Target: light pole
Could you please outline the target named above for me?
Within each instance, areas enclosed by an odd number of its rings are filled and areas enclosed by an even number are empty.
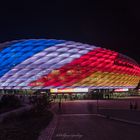
[[[97,108],[97,115],[99,111],[99,90],[97,93],[97,100],[96,104]]]
[[[99,90],[94,90],[93,92],[96,96],[95,95],[96,99],[96,111],[98,115],[99,105]]]

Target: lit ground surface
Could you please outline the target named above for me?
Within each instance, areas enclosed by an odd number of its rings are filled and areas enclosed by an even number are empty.
[[[140,138],[140,125],[134,125],[117,121],[112,120],[97,116],[96,117],[97,112],[96,105],[96,100],[88,101],[84,100],[86,101],[73,101],[63,102],[61,112],[58,108],[58,103],[54,106],[53,110],[57,115],[57,117],[58,121],[54,132],[52,138],[54,140],[79,140],[77,139],[84,140],[126,140],[124,139],[131,140],[139,140]],[[118,117],[124,117],[128,116],[127,118],[131,120],[130,118],[132,118],[132,120],[138,121],[140,120],[135,118],[140,118],[140,112],[138,111],[130,111],[129,108],[130,99],[126,99],[128,100],[109,100],[105,100],[99,101],[99,108],[100,108],[99,112],[103,114],[108,113],[108,112],[114,115]],[[132,101],[137,100],[138,105],[140,108],[140,99],[132,99],[134,100]],[[115,112],[114,114],[110,111],[117,111],[117,113]],[[119,114],[118,116],[116,115]]]
[[[134,103],[137,102],[138,108],[139,111],[140,109],[140,98],[139,96],[137,97],[126,97],[117,99],[109,100],[98,100],[98,102],[99,108],[106,109],[106,108],[109,109],[123,109],[128,110],[130,107],[130,101],[132,104],[136,104]],[[67,106],[66,104],[70,102],[72,102],[71,106],[79,106],[78,102],[79,103],[80,101],[80,104],[84,105],[84,106],[86,109],[89,104],[90,104],[95,108],[96,108],[97,102],[97,100],[81,100],[69,101],[65,102],[64,98],[62,102],[65,104],[64,108],[68,107]]]

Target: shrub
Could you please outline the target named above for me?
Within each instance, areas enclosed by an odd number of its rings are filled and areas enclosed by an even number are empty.
[[[21,105],[21,103],[17,96],[13,95],[10,95],[6,94],[8,95],[3,95],[3,97],[1,99],[0,103],[0,107],[17,107]]]

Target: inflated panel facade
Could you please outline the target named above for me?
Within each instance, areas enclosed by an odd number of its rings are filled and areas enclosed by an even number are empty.
[[[132,88],[136,87],[140,79],[140,68],[138,64],[132,59],[117,52],[102,48],[91,45],[70,41],[49,39],[48,39],[30,39],[26,40],[13,41],[0,44],[0,89],[39,89],[62,88],[75,88],[79,87],[98,88],[118,88],[123,87]]]

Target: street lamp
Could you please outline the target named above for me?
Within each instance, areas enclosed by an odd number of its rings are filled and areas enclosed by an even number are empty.
[[[99,90],[97,91],[98,90],[93,90],[93,92],[96,96],[95,95],[96,99],[96,109],[98,115],[99,105]]]
[[[97,109],[97,113],[98,115],[99,107],[99,90],[97,93],[97,103],[96,101],[97,105],[96,103]]]

